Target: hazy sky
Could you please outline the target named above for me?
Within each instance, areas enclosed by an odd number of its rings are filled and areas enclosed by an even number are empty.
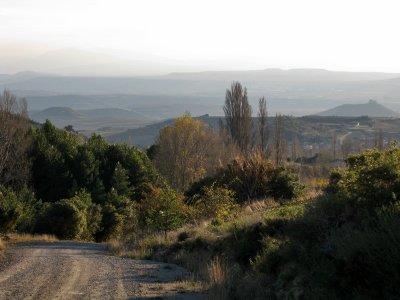
[[[110,54],[120,57],[203,67],[207,69],[261,69],[271,67],[293,68],[304,67],[325,68],[335,70],[400,72],[400,41],[398,31],[400,27],[400,1],[378,0],[284,0],[262,1],[204,0],[200,1],[182,0],[39,0],[0,0],[0,48],[16,42],[40,53],[43,49],[74,48]],[[3,58],[11,48],[3,47]]]

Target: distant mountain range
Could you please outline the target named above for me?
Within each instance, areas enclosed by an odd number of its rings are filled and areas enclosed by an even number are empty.
[[[116,77],[60,76],[31,72],[25,72],[12,75],[0,75],[0,89],[9,88],[20,96],[27,97],[29,110],[37,111],[52,107],[69,107],[76,110],[89,109],[116,108],[135,111],[148,117],[159,120],[176,117],[188,109],[193,115],[221,115],[226,91],[233,81],[240,81],[247,89],[250,103],[255,111],[260,97],[266,97],[270,114],[280,113],[297,116],[313,114],[350,102],[355,103],[362,103],[369,99],[375,99],[394,111],[400,111],[400,74],[387,73],[338,72],[316,69],[295,69],[291,70],[267,69],[251,71],[223,71],[191,73],[174,73],[163,76],[135,77]]]
[[[30,49],[33,45],[21,45],[17,46],[20,53],[15,53],[15,45],[0,45],[0,52],[2,59],[0,63],[0,72],[18,72],[22,70],[32,70],[36,72],[56,74],[61,74],[66,76],[144,76],[166,74],[172,70],[183,71],[194,70],[194,68],[181,66],[165,62],[157,61],[154,57],[145,59],[139,57],[135,60],[129,59],[94,51],[88,51],[71,48],[51,49]]]
[[[344,104],[317,114],[317,115],[322,116],[331,116],[352,117],[362,116],[377,117],[399,117],[400,114],[384,106],[373,100],[370,100],[369,102],[361,104]]]

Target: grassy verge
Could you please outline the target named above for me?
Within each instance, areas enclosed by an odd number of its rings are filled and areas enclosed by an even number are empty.
[[[216,226],[207,221],[193,225],[188,225],[178,230],[169,232],[166,236],[162,234],[143,234],[135,239],[128,241],[110,241],[109,246],[110,251],[116,255],[140,259],[153,259],[178,264],[192,272],[194,281],[199,281],[203,283],[203,288],[208,291],[207,299],[229,299],[233,297],[237,299],[263,299],[267,296],[265,286],[269,280],[264,273],[258,271],[255,266],[258,255],[262,252],[265,247],[264,237],[269,235],[269,222],[279,220],[283,222],[292,220],[303,214],[305,204],[311,202],[314,197],[305,197],[286,205],[282,205],[270,199],[254,202],[244,207],[234,219]]]
[[[40,235],[24,234],[16,233],[12,233],[1,237],[0,235],[0,258],[4,257],[4,252],[7,248],[8,246],[16,243],[25,242],[36,242],[41,241],[50,242],[54,242],[58,240],[55,236],[51,235],[42,234]]]
[[[53,235],[43,234],[33,234],[17,233],[13,233],[8,235],[9,239],[9,241],[13,243],[24,242],[34,242],[39,241],[50,242],[54,242],[59,240]]]

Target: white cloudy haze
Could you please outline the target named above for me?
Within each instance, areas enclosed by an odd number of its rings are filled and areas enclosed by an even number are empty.
[[[290,68],[323,68],[335,70],[400,72],[400,42],[398,36],[400,5],[398,1],[380,0],[284,0],[260,1],[206,0],[200,1],[178,0],[150,0],[144,1],[122,0],[0,0],[0,72],[14,72],[26,70],[63,72],[74,66],[74,73],[83,73],[86,68],[96,73],[129,74],[132,67],[132,74],[150,74],[186,70],[205,70],[262,69],[271,67]]]

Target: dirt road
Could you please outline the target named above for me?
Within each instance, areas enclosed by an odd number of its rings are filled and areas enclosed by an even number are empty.
[[[0,299],[199,299],[200,295],[185,291],[187,284],[183,281],[187,275],[183,269],[177,266],[148,261],[141,261],[110,256],[106,253],[104,245],[92,243],[62,242],[43,243],[20,244],[8,250],[6,257],[0,265]]]

